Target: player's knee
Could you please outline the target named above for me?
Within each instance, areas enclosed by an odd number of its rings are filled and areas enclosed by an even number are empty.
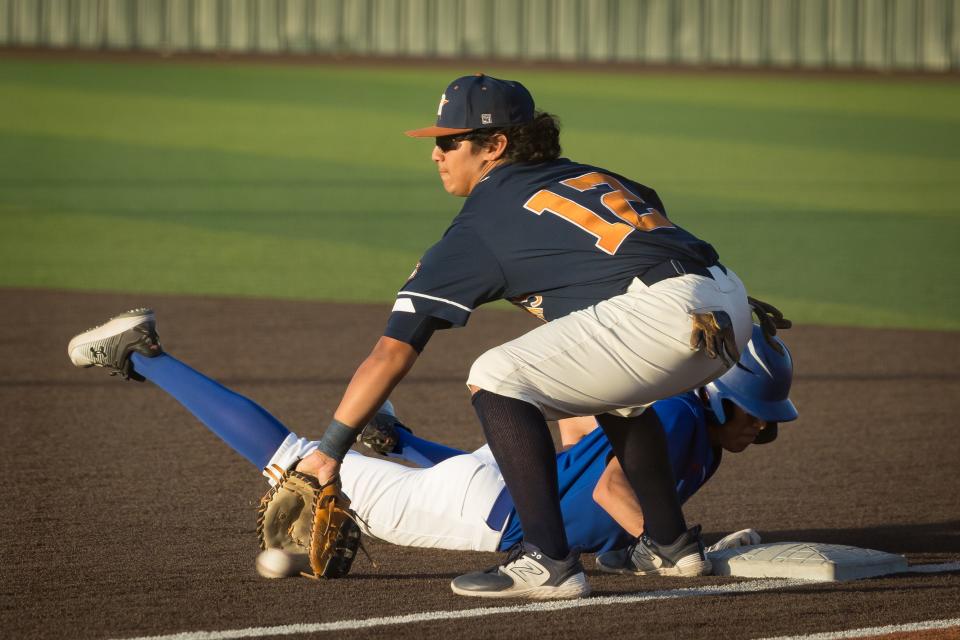
[[[474,361],[468,377],[467,385],[474,394],[481,389],[495,391],[498,383],[508,373],[516,369],[516,366],[508,356],[498,347],[487,351]]]

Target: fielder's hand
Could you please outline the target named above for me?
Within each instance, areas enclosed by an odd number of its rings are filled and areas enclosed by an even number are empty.
[[[309,474],[316,477],[320,484],[326,484],[338,476],[340,465],[336,460],[319,451],[312,451],[299,461],[295,467],[298,472]]]

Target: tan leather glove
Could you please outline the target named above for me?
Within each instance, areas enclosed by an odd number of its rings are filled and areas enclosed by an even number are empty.
[[[338,578],[348,574],[360,543],[361,533],[348,499],[341,491],[339,477],[324,485],[311,475],[292,470],[286,472],[279,481],[261,500],[258,512],[257,531],[262,549],[279,548],[290,553],[307,555],[313,574],[301,574],[313,578]]]

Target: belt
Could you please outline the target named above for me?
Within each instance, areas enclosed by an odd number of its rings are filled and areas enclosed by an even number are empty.
[[[699,262],[679,259],[671,259],[653,266],[638,277],[648,287],[669,278],[691,274],[711,278],[713,277],[707,266]],[[726,268],[718,262],[709,266],[717,266],[726,274]]]

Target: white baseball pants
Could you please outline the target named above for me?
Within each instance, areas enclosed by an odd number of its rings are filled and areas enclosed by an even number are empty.
[[[367,534],[397,545],[455,550],[497,551],[503,531],[491,529],[486,522],[506,484],[487,445],[471,453],[454,456],[428,468],[408,467],[395,462],[368,457],[354,451],[348,451],[340,469],[342,488],[359,517],[361,529]],[[290,433],[274,454],[262,474],[274,485],[286,470],[317,447],[317,443]]]
[[[397,545],[455,550],[497,551],[502,532],[490,528],[486,521],[505,484],[489,448],[484,447],[473,453],[454,456],[428,468],[411,468],[390,461],[372,458],[352,451],[348,452],[340,471],[343,491],[351,500],[364,533]]]
[[[649,287],[636,278],[625,293],[541,326],[516,339],[486,352],[474,362],[466,383],[497,394],[529,402],[540,408],[548,420],[612,412],[625,417],[637,415],[653,402],[704,385],[727,371],[722,361],[690,349],[691,313],[726,310],[733,323],[738,348],[744,349],[752,333],[752,319],[743,284],[733,272],[710,266],[711,278],[689,274],[663,280]]]

